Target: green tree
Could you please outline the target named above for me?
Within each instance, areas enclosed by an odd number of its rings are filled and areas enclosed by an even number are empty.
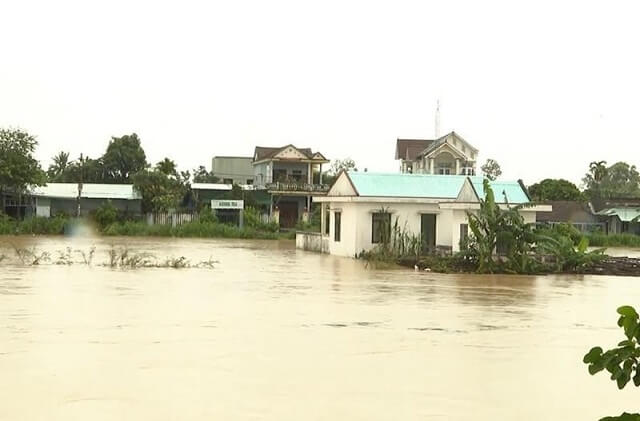
[[[531,185],[528,190],[533,200],[540,201],[558,201],[562,200],[567,201],[578,201],[583,200],[583,195],[577,187],[572,183],[563,179],[544,179],[538,183]]]
[[[176,163],[172,160],[168,158],[164,158],[163,160],[157,163],[155,169],[169,176],[176,176],[178,175]]]
[[[156,169],[146,169],[136,173],[133,177],[133,183],[136,188],[142,195],[142,208],[143,212],[147,212],[166,211],[179,208],[185,196],[187,189],[181,178],[171,177]]]
[[[502,173],[501,168],[497,161],[491,159],[487,159],[486,163],[480,168],[483,173],[484,177],[492,181],[496,180]]]
[[[332,161],[329,172],[332,175],[336,175],[343,170],[348,171],[353,170],[357,171],[356,162],[350,158],[346,158],[342,160],[338,159]]]
[[[134,175],[147,167],[146,155],[141,145],[140,139],[137,134],[133,134],[120,137],[112,137],[112,138],[101,160],[104,166],[105,174],[105,180],[118,183],[129,183]]]
[[[639,315],[632,306],[623,306],[617,309],[619,316],[617,324],[624,332],[625,339],[618,343],[617,347],[604,351],[599,345],[593,348],[583,357],[583,362],[588,365],[588,371],[592,375],[605,370],[611,374],[610,379],[616,382],[618,388],[623,389],[631,380],[636,387],[640,386],[640,330]],[[640,414],[623,413],[620,417],[605,417],[600,421],[640,421]]]
[[[217,183],[221,180],[212,173],[209,173],[204,166],[200,166],[193,170],[193,183]]]
[[[68,167],[70,163],[69,158],[69,153],[62,151],[53,157],[52,162],[47,171],[47,175],[49,180],[53,180],[65,171]]]
[[[583,179],[585,186],[585,192],[589,198],[594,199],[623,198],[633,198],[640,197],[640,174],[634,165],[630,165],[624,162],[618,162],[606,168],[606,161],[600,161],[598,162],[592,162],[589,167],[589,171]]]
[[[101,159],[94,159],[87,157],[81,156],[77,160],[71,161],[67,165],[61,172],[54,176],[49,178],[49,181],[53,182],[70,183],[77,183],[81,182],[88,183],[105,183],[105,170],[103,165]]]
[[[25,131],[18,129],[0,129],[0,195],[3,201],[1,210],[5,211],[4,196],[3,192],[11,192],[19,195],[24,193],[31,186],[37,186],[44,185],[46,181],[46,174],[41,168],[39,163],[33,156],[37,143],[36,138]]]

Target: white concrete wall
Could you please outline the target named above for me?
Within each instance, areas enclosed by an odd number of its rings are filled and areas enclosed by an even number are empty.
[[[329,250],[330,254],[351,257],[355,257],[357,248],[356,243],[358,222],[356,218],[356,209],[354,203],[330,203],[329,242]],[[335,211],[341,211],[341,240],[338,242],[335,241]]]
[[[461,209],[440,209],[439,204],[404,204],[396,203],[390,204],[358,202],[332,202],[328,205],[331,207],[329,249],[331,254],[351,257],[355,256],[364,250],[369,251],[377,245],[372,243],[372,214],[381,210],[383,206],[391,212],[391,222],[392,228],[397,218],[400,229],[405,229],[413,235],[421,235],[421,215],[425,213],[436,213],[436,246],[451,247],[452,251],[459,251],[460,233],[460,224],[468,224],[467,210]],[[339,208],[342,212],[341,227],[341,242],[334,242],[334,232],[335,222],[334,213]],[[524,209],[521,213],[526,223],[536,223],[535,211]]]

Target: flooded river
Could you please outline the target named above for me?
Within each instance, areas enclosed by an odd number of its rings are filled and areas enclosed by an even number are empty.
[[[19,238],[0,238],[0,253],[8,257],[0,263],[0,420],[557,420],[588,420],[636,409],[640,391],[631,386],[622,392],[604,375],[590,377],[580,359],[592,345],[615,345],[620,339],[614,310],[621,304],[640,304],[640,280],[636,278],[565,276],[534,277],[443,275],[407,270],[370,270],[359,261],[296,251],[291,242],[210,240]],[[162,257],[186,257],[195,262],[212,258],[220,262],[212,269],[112,269],[98,265],[107,261],[107,250],[112,242]],[[45,265],[26,267],[18,263],[11,245],[48,250],[53,258],[68,246],[85,250],[97,245],[94,265]]]

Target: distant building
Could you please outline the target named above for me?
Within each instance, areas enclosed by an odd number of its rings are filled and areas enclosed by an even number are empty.
[[[326,195],[313,198],[322,204],[322,244],[318,248],[331,254],[354,257],[361,252],[370,250],[390,236],[394,224],[410,235],[420,236],[423,249],[428,250],[433,248],[457,251],[461,240],[469,235],[467,212],[474,212],[480,208],[480,199],[484,199],[483,177],[446,175],[448,176],[408,174],[382,174],[342,171]],[[491,185],[495,193],[495,198],[501,205],[531,203],[527,191],[520,181],[492,181]],[[533,205],[519,210],[526,223],[535,223],[537,212],[551,212],[551,205]]]
[[[78,197],[80,192],[80,211],[82,217],[87,215],[109,202],[117,209],[125,214],[134,215],[141,214],[142,195],[130,184],[96,184],[84,183],[80,191],[78,183],[48,183],[47,185],[33,188],[29,194],[32,201],[32,214],[41,217],[48,217],[63,214],[76,216],[78,208]]]
[[[249,185],[253,184],[254,180],[253,172],[252,157],[217,156],[212,159],[212,168],[211,173],[215,176],[219,178],[221,183],[226,184],[230,184]]]
[[[279,147],[256,147],[254,152],[253,161],[254,186],[259,189],[266,189],[271,196],[272,201],[270,215],[277,211],[279,223],[283,227],[293,227],[302,217],[305,209],[310,210],[312,195],[325,194],[328,189],[327,185],[323,184],[322,175],[322,165],[330,162],[319,152],[314,152],[309,148],[299,148],[293,145],[287,145]]]
[[[453,131],[448,134],[434,140],[422,139],[397,139],[395,159],[400,161],[400,173],[446,175],[476,175],[476,162],[478,155],[478,150]]]
[[[608,199],[593,202],[593,207],[597,214],[606,224],[606,233],[611,234],[628,233],[640,235],[640,199],[629,198],[629,199],[619,198],[621,199]]]
[[[552,212],[541,212],[536,215],[536,220],[538,224],[556,225],[559,224],[570,224],[579,230],[585,232],[599,231],[606,232],[607,228],[606,223],[602,218],[596,215],[590,203],[575,201],[548,201],[544,203],[552,206]]]

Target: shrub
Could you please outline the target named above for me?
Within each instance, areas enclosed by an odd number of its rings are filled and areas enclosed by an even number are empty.
[[[93,214],[93,218],[100,228],[103,229],[119,220],[119,215],[118,211],[109,199],[108,201],[102,204]]]

